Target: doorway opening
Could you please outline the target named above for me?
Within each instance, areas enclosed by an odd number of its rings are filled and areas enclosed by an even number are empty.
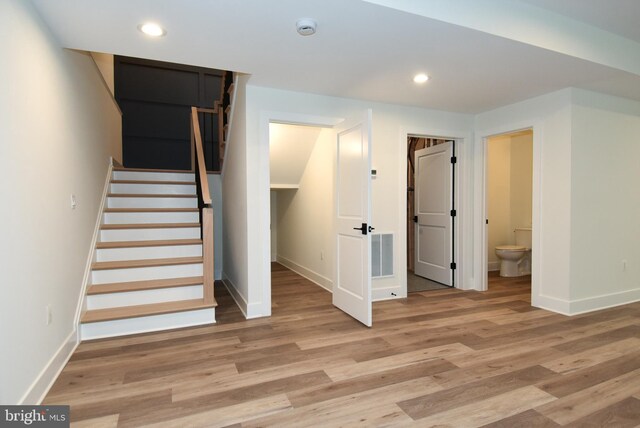
[[[334,131],[330,128],[318,126],[270,122],[269,127],[270,219],[271,263],[277,263],[298,274],[327,291],[331,292],[333,273],[333,181]],[[276,296],[274,290],[270,290],[272,299]],[[278,307],[278,302],[274,301],[274,307]]]
[[[454,272],[456,268],[455,253],[455,223],[456,217],[455,200],[455,180],[456,172],[455,139],[437,136],[419,135],[407,135],[407,240],[407,292],[411,292],[444,289],[455,286]]]
[[[486,181],[485,185],[486,227],[485,235],[487,282],[488,289],[494,291],[502,287],[522,289],[523,294],[531,295],[532,264],[533,196],[533,129],[525,129],[491,136],[486,139]]]

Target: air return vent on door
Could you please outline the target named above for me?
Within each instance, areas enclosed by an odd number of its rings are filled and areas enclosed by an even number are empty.
[[[393,268],[393,236],[392,232],[387,234],[372,234],[371,237],[372,246],[371,251],[371,262],[372,270],[371,274],[372,278],[388,277],[394,275]]]

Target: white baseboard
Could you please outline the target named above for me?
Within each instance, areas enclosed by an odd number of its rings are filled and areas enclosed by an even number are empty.
[[[22,405],[37,405],[41,404],[50,389],[67,363],[73,353],[79,344],[77,331],[73,330],[68,336],[37,377],[17,404]]]
[[[248,304],[245,299],[238,291],[236,287],[230,279],[226,276],[224,272],[222,274],[222,281],[225,287],[245,317],[248,318],[247,314],[247,310]]]
[[[496,261],[492,262],[488,262],[488,271],[499,271],[500,269],[500,261]]]
[[[640,301],[640,288],[636,289],[570,301],[542,295],[536,296],[532,296],[532,305],[544,309],[565,315],[571,316],[596,311]]]
[[[282,256],[278,255],[277,258],[277,262],[288,268],[293,271],[307,279],[315,284],[332,293],[333,285],[333,281],[330,279],[316,272],[306,268]]]
[[[564,315],[571,315],[570,308],[570,301],[553,297],[542,295],[532,295],[532,306],[547,310],[558,313]]]
[[[570,314],[575,315],[609,308],[640,301],[640,288],[614,293],[570,301]]]
[[[256,302],[248,303],[245,297],[240,294],[235,285],[228,277],[223,271],[222,275],[222,279],[223,283],[233,299],[247,320],[262,317],[270,315],[268,314],[266,315],[262,313],[262,302]]]

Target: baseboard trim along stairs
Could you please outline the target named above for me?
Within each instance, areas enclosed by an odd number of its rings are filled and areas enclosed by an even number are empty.
[[[194,172],[114,168],[106,201],[88,287],[85,299],[85,311],[81,317],[80,333],[82,340],[86,340],[215,323],[216,301],[205,303],[204,290],[203,245]]]

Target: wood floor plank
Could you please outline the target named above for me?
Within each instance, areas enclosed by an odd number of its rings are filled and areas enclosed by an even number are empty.
[[[299,375],[282,377],[276,380],[253,384],[229,390],[208,394],[204,394],[189,400],[178,401],[168,404],[153,406],[148,413],[143,415],[135,411],[125,411],[120,413],[119,424],[123,426],[144,424],[146,425],[177,418],[187,417],[192,414],[232,406],[239,402],[257,400],[275,396],[304,388],[331,383],[330,378],[322,371],[313,372]]]
[[[538,366],[534,366],[477,381],[409,400],[399,402],[398,405],[410,416],[415,420],[422,419],[434,414],[460,407],[533,384],[547,378],[552,377],[555,373],[548,369]]]
[[[579,390],[572,394],[565,396],[547,404],[535,407],[536,410],[549,418],[562,425],[565,425],[586,417],[595,412],[604,409],[625,399],[640,391],[640,369],[625,374],[597,384],[588,388]]]
[[[537,428],[553,428],[560,427],[560,425],[534,410],[530,409],[521,413],[484,425],[483,428],[512,428],[516,427]]]
[[[410,424],[413,420],[407,415],[401,417],[396,413],[400,409],[392,400],[403,400],[434,392],[441,389],[438,385],[427,377],[393,384],[373,390],[367,390],[296,408],[270,416],[256,419],[243,424],[243,428],[253,427],[280,426],[315,427],[320,423],[325,426],[365,425],[370,426],[400,426],[406,423]],[[391,409],[385,407],[380,411],[375,410],[386,405],[391,405]],[[391,401],[383,397],[394,397]],[[372,419],[377,419],[378,423],[373,423]],[[384,418],[386,422],[379,421]]]
[[[630,397],[605,408],[590,414],[571,423],[565,426],[572,428],[590,428],[603,427],[630,428],[640,426],[640,400]]]
[[[289,398],[294,407],[299,407],[328,400],[334,398],[368,390],[379,388],[398,382],[402,382],[412,379],[425,377],[448,370],[455,368],[452,364],[442,359],[435,359],[402,367],[342,381],[334,382],[328,385],[289,394]]]
[[[595,366],[579,370],[540,384],[541,389],[557,397],[564,397],[584,390],[610,380],[616,376],[639,370],[640,370],[640,350],[636,351],[599,364]]]
[[[638,425],[640,394],[640,303],[569,317],[530,307],[530,278],[501,278],[491,274],[487,292],[450,289],[411,293],[407,298],[374,303],[374,326],[368,329],[333,306],[330,293],[280,265],[272,265],[272,317],[246,320],[222,283],[215,283],[217,324],[80,343],[45,399],[45,404],[70,404],[74,426],[220,426],[224,427],[291,426],[455,426],[534,427],[629,426]]]
[[[74,422],[70,424],[71,428],[116,428],[118,424],[118,420],[119,414],[106,416]]]
[[[472,427],[479,427],[525,411],[537,406],[554,401],[556,398],[544,392],[533,386],[527,386],[509,392],[463,406],[429,416],[420,420],[421,426],[431,426]]]
[[[568,355],[542,364],[545,367],[559,373],[566,374],[580,369],[584,369],[617,358],[634,351],[640,349],[640,338],[634,337],[610,343],[599,347]]]

